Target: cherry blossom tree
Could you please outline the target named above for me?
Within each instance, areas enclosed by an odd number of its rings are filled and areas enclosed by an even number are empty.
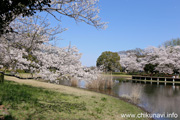
[[[180,72],[180,67],[179,69],[180,64],[180,60],[179,62],[180,56],[180,46],[170,46],[166,47],[158,47],[160,48],[154,47],[150,47],[145,50],[145,51],[147,55],[146,54],[145,60],[149,63],[153,64],[153,65],[157,64],[156,70],[160,72],[161,73],[166,73],[171,74],[175,72]]]
[[[165,46],[167,47],[162,46],[160,47],[149,47],[143,50],[143,54],[141,57],[138,57],[135,52],[119,52],[121,53],[120,56],[121,58],[120,63],[125,70],[128,71],[132,72],[139,71],[143,71],[143,68],[148,64],[156,65],[155,66],[155,71],[157,71],[160,73],[166,73],[171,74],[175,73],[180,72],[180,63],[179,58],[180,60],[180,46]]]
[[[138,58],[136,54],[133,52],[127,52],[129,53],[124,52],[120,54],[119,53],[121,60],[120,58],[120,63],[124,70],[125,71],[132,72],[136,72],[144,70],[143,69],[141,62],[141,59],[143,58]]]
[[[82,66],[80,61],[81,55],[76,47],[69,46],[64,48],[60,48],[51,44],[50,45],[50,41],[54,39],[58,39],[53,35],[55,35],[67,29],[62,29],[59,27],[54,28],[50,28],[48,23],[46,19],[36,16],[37,17],[25,18],[20,18],[12,22],[11,27],[17,32],[9,32],[1,36],[0,51],[2,51],[0,54],[1,64],[7,69],[17,70],[15,69],[27,70],[33,74],[33,72],[45,80],[49,80],[52,82],[58,83],[58,80],[63,79],[67,79],[75,78],[79,80],[84,79],[88,80],[97,78],[98,70],[91,70]]]
[[[46,20],[47,19],[43,19],[38,16],[35,17],[27,18],[28,17],[24,18],[21,17],[17,19],[11,23],[11,26],[14,30],[14,32],[10,32],[2,35],[1,38],[1,58],[4,58],[4,66],[7,66],[7,68],[18,69],[27,69],[27,67],[35,66],[35,58],[36,60],[35,56],[33,56],[32,52],[35,50],[41,49],[38,47],[42,44],[48,44],[48,43],[53,37],[56,33],[59,33],[63,31],[65,29],[61,29],[59,30],[60,27],[54,28],[49,28],[49,24],[45,22]]]

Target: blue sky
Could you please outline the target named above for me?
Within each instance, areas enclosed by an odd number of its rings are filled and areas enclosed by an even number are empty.
[[[68,45],[70,41],[73,46],[76,46],[83,55],[81,60],[83,65],[88,66],[96,66],[96,61],[100,54],[105,51],[111,51],[115,52],[132,49],[139,48],[145,48],[149,46],[157,46],[166,41],[171,39],[180,37],[180,0],[111,0],[113,1],[107,0],[100,0],[99,7],[100,5],[100,14],[99,14],[102,19],[102,21],[109,22],[107,30],[98,30],[95,28],[84,23],[76,23],[73,19],[66,17],[62,17],[62,27],[70,29],[57,36],[63,39],[56,44],[60,47],[63,47]],[[50,17],[50,21],[53,25],[57,25],[59,22],[54,19]]]

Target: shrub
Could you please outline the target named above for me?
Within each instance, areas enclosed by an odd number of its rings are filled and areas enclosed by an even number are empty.
[[[74,78],[71,78],[71,86],[76,87],[78,86],[78,80]]]
[[[111,75],[110,77],[105,76],[107,77],[101,76],[100,75],[97,79],[89,81],[88,82],[86,85],[87,88],[92,89],[106,89],[104,88],[108,89],[112,89],[114,84],[114,82]]]

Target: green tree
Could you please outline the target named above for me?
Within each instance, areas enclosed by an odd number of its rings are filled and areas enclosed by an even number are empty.
[[[150,64],[146,64],[144,68],[144,70],[146,73],[150,73],[148,72],[153,73],[154,72],[156,67],[157,67],[157,64],[155,65],[148,63]]]
[[[180,44],[180,38],[176,38],[178,39],[174,39],[167,41],[166,41],[161,45],[165,47],[172,46],[179,46]]]
[[[96,66],[99,67],[103,65],[105,73],[106,72],[110,71],[114,72],[122,70],[121,69],[120,61],[120,57],[117,52],[106,51],[104,52],[98,57],[97,61]]]

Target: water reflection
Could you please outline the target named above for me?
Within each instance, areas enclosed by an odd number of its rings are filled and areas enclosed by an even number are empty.
[[[162,113],[160,114],[167,113],[173,113],[173,112],[178,114],[179,116],[180,114],[180,103],[179,105],[180,99],[180,87],[178,86],[173,86],[155,85],[145,84],[126,82],[121,82],[115,86],[113,90],[118,96],[123,96],[121,95],[125,94],[129,95],[131,93],[133,86],[141,85],[142,86],[141,88],[142,94],[140,98],[140,102],[138,105],[144,108],[152,113]]]

